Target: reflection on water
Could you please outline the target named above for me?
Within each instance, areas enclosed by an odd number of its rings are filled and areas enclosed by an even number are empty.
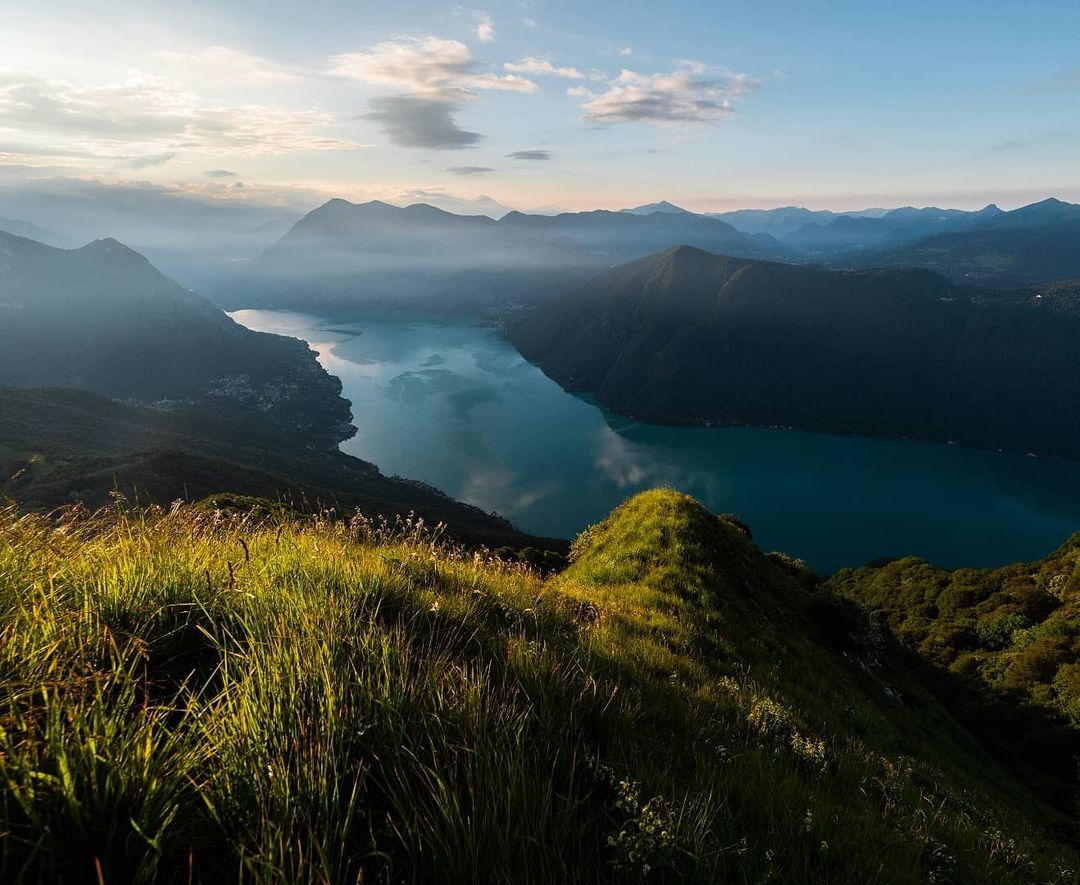
[[[850,438],[783,430],[657,427],[610,415],[588,402],[564,392],[490,329],[455,319],[373,314],[338,322],[284,311],[239,311],[232,316],[249,327],[304,338],[315,348],[324,367],[341,378],[359,433],[341,447],[390,473],[426,480],[455,497],[507,516],[523,529],[541,534],[571,536],[637,490],[665,484],[695,495],[715,511],[739,513],[765,549],[783,549],[826,571],[891,555],[918,554],[944,565],[988,565],[1043,556],[1080,526],[1080,465],[915,442]]]

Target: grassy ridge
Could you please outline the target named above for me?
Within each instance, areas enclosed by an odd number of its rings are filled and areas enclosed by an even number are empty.
[[[0,880],[317,882],[402,881],[1062,882],[1077,861],[1058,831],[1069,825],[995,763],[895,661],[889,645],[794,562],[761,554],[738,523],[712,516],[686,496],[660,491],[637,496],[576,541],[572,566],[546,582],[520,567],[438,545],[419,524],[387,530],[365,520],[261,522],[192,508],[56,518],[0,514]]]

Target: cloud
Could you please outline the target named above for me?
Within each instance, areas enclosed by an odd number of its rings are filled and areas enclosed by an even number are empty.
[[[125,165],[134,169],[143,169],[166,164],[177,156],[176,152],[172,151],[157,154],[140,156],[127,161]]]
[[[252,104],[239,107],[209,103],[194,91],[169,80],[131,72],[123,82],[109,85],[91,86],[45,79],[26,72],[0,71],[0,135],[11,139],[4,149],[24,156],[58,158],[75,157],[125,161],[129,164],[151,166],[166,154],[183,152],[207,155],[250,156],[280,155],[298,151],[347,150],[362,146],[325,134],[334,122],[331,116],[316,109],[296,110]]]
[[[372,99],[371,105],[372,110],[361,117],[381,123],[384,132],[393,143],[403,147],[422,148],[440,150],[469,148],[482,140],[483,135],[459,127],[453,118],[452,111],[456,106],[454,102],[435,97],[430,98],[419,95],[397,95]]]
[[[587,88],[583,86],[573,86],[566,89],[566,94],[573,97],[586,98],[594,97],[594,94]]]
[[[644,122],[662,125],[701,124],[719,120],[733,112],[735,102],[758,83],[751,77],[711,68],[699,62],[681,61],[672,73],[645,75],[624,69],[611,83],[607,91],[591,97],[583,103],[587,120],[601,124]]]
[[[437,94],[444,96],[466,92],[476,89],[532,93],[538,90],[537,84],[520,76],[483,73],[472,59],[470,49],[460,41],[432,36],[420,38],[389,40],[377,44],[367,51],[338,55],[331,59],[330,74],[374,84],[388,86],[412,93]]]
[[[227,77],[230,81],[248,84],[271,84],[301,79],[298,75],[282,66],[261,57],[228,47],[210,46],[197,51],[180,51],[170,50],[154,52],[152,57],[167,62],[175,62],[182,66],[186,73],[198,72],[204,76],[209,74]]]
[[[484,72],[472,59],[470,49],[460,41],[430,36],[421,38],[382,41],[364,52],[344,54],[331,59],[330,74],[371,84],[396,88],[401,94],[372,99],[370,113],[363,116],[381,123],[387,136],[398,146],[434,149],[459,149],[472,146],[482,138],[481,134],[460,128],[453,115],[476,97],[475,89],[530,93],[538,91],[537,83],[515,74],[500,75]]]
[[[476,166],[456,166],[448,167],[446,171],[457,176],[466,177],[471,177],[488,173],[495,171],[492,167]]]
[[[632,48],[628,46],[617,49],[617,54],[621,56],[631,56],[633,52]]]
[[[505,155],[509,158],[517,160],[540,161],[550,160],[552,156],[551,152],[547,150],[518,150]]]
[[[523,18],[523,25],[528,28],[534,28],[538,25],[535,19],[529,18]]]
[[[237,177],[238,173],[229,170],[221,169],[210,169],[212,170],[207,170],[203,173],[206,177],[219,179]]]
[[[476,34],[479,40],[483,42],[490,42],[494,41],[496,37],[494,23],[490,15],[486,12],[477,10],[473,12],[474,17],[477,21],[476,29]]]
[[[534,57],[528,57],[516,62],[508,62],[503,65],[504,69],[518,74],[545,75],[555,76],[573,79],[585,79],[586,75],[576,67],[556,67],[550,60]]]

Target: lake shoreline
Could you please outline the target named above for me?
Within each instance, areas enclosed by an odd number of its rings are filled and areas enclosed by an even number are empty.
[[[605,411],[589,398],[565,391],[506,342],[497,326],[455,317],[382,311],[314,316],[285,311],[239,311],[232,316],[249,327],[300,337],[316,350],[325,368],[341,379],[359,431],[341,449],[376,464],[387,473],[426,481],[455,498],[502,514],[526,532],[551,537],[571,537],[641,488],[664,484],[695,495],[714,511],[739,513],[765,547],[789,552],[825,573],[883,558],[917,555],[946,567],[998,565],[1045,556],[1080,526],[1080,464],[919,440],[850,436],[786,428],[674,426],[646,423]]]

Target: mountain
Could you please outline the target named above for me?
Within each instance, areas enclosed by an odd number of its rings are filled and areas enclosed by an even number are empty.
[[[757,209],[745,209],[714,213],[704,213],[709,217],[720,219],[747,233],[754,234],[769,234],[780,240],[809,224],[824,225],[839,217],[859,218],[863,217],[874,218],[887,214],[889,210],[883,209],[871,209],[841,212],[826,210],[811,210],[803,207],[787,206],[767,210]]]
[[[1004,288],[1044,284],[1053,281],[1080,277],[1080,205],[1049,199],[1038,203],[995,215],[963,230],[931,236],[909,245],[874,252],[858,259],[864,263],[893,266],[904,265],[927,267],[965,284]]]
[[[59,248],[68,248],[71,244],[67,237],[32,223],[17,219],[0,218],[0,232],[41,242]]]
[[[946,232],[978,226],[1005,213],[992,204],[976,212],[951,209],[905,207],[891,210],[878,217],[843,214],[826,221],[822,220],[810,222],[782,237],[785,245],[812,257],[832,257],[853,251],[890,247]]]
[[[72,250],[58,249],[0,232],[0,385],[11,387],[69,387],[87,390],[107,397],[170,409],[200,408],[232,413],[240,410],[260,418],[270,434],[303,439],[306,445],[329,450],[351,434],[349,403],[340,397],[341,383],[323,370],[306,344],[299,340],[252,332],[231,320],[218,308],[163,276],[141,255],[109,238]]]
[[[304,217],[279,241],[230,282],[218,298],[231,307],[335,308],[379,305],[453,312],[478,313],[533,302],[620,262],[681,242],[737,255],[770,257],[783,251],[775,242],[751,237],[718,220],[691,214],[657,212],[647,215],[600,211],[541,216],[511,211],[497,221],[485,216],[460,216],[421,203],[402,208],[375,201],[358,205],[335,198]]]
[[[0,492],[27,506],[46,509],[77,501],[93,508],[109,502],[114,490],[140,501],[167,505],[178,499],[193,500],[222,493],[285,501],[303,510],[333,505],[342,513],[358,509],[392,520],[413,511],[431,523],[453,524],[455,538],[485,545],[559,550],[563,543],[527,537],[501,518],[456,502],[426,484],[382,475],[375,466],[339,452],[337,443],[354,433],[349,402],[340,396],[341,383],[320,366],[313,351],[299,339],[253,332],[236,323],[215,306],[160,274],[144,257],[113,240],[101,240],[77,250],[63,250],[0,233]]]
[[[0,841],[0,875],[7,881],[214,882],[247,879],[298,882],[635,882],[964,883],[1067,882],[1077,866],[1074,807],[1056,808],[941,702],[891,636],[794,560],[759,551],[745,527],[669,490],[635,496],[575,541],[570,568],[545,580],[518,567],[445,549],[421,531],[385,532],[372,525],[176,508],[171,511],[28,517],[0,510],[0,633],[4,638],[0,684],[0,798],[6,838]],[[1077,781],[1072,761],[1058,772],[1064,784]]]
[[[684,246],[621,266],[508,322],[506,332],[519,351],[567,389],[589,393],[610,410],[657,423],[788,426],[827,432],[917,438],[1080,459],[1080,379],[1073,367],[1076,340],[1080,334],[1080,286],[1049,287],[1036,293],[988,294],[961,290],[942,276],[918,268],[845,272],[718,256]]]
[[[28,508],[45,511],[78,502],[92,509],[111,503],[118,492],[132,501],[168,506],[176,500],[227,502],[260,499],[270,505],[308,513],[329,506],[346,515],[360,509],[369,518],[393,521],[411,512],[431,526],[444,524],[453,538],[471,545],[563,552],[566,542],[528,537],[502,518],[456,501],[424,483],[382,475],[375,466],[336,450],[314,451],[300,441],[289,446],[265,432],[265,426],[244,412],[146,409],[109,400],[87,392],[68,389],[0,389],[0,499],[13,499]]]
[[[815,223],[824,224],[838,217],[838,213],[827,210],[811,210],[801,207],[789,206],[769,210],[751,209],[737,210],[719,213],[707,213],[708,216],[722,220],[747,233],[768,233],[778,238],[782,238],[808,224]]]
[[[686,210],[667,201],[664,200],[656,203],[645,204],[632,208],[625,208],[619,211],[623,213],[638,215],[650,215],[656,213],[679,214],[692,214]]]

